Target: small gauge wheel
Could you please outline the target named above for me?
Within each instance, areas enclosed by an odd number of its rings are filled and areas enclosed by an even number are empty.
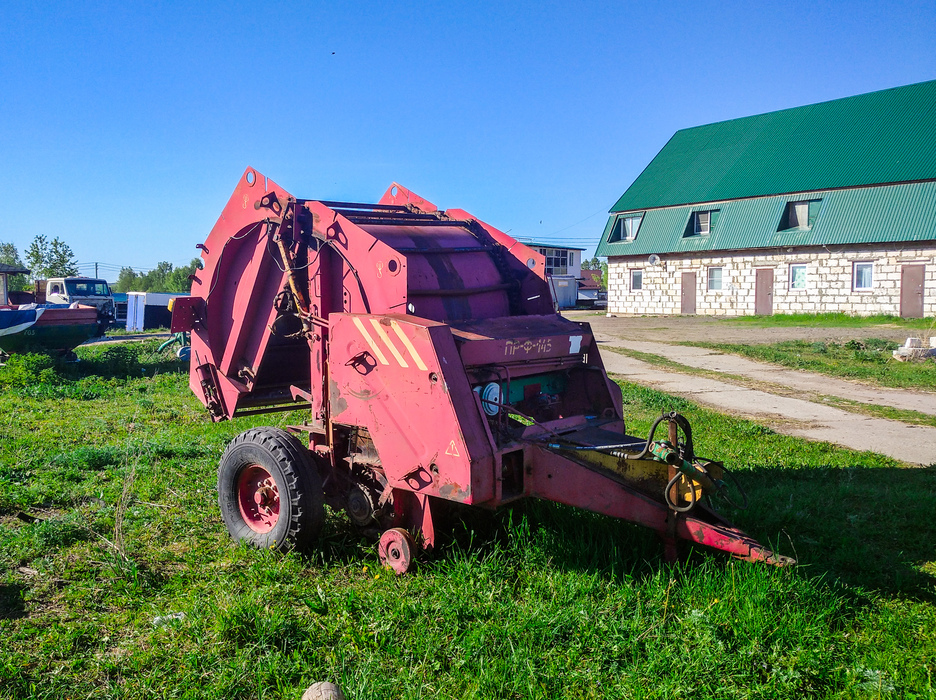
[[[379,541],[378,553],[381,563],[392,570],[398,575],[404,574],[411,568],[415,558],[415,543],[409,532],[401,528],[393,528],[384,532]]]

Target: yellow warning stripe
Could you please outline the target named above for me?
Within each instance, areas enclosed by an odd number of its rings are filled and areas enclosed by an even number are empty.
[[[384,365],[390,365],[386,357],[382,351],[372,338],[359,317],[353,315],[352,320],[358,329],[374,354],[380,363]]]
[[[408,364],[399,352],[382,326],[382,324],[375,318],[371,318],[370,320],[373,327],[398,362],[402,368],[408,368]]]
[[[414,361],[418,369],[425,371],[427,368],[423,361],[410,340],[404,333],[399,325],[395,320],[391,320],[391,327],[394,331],[409,353]]]

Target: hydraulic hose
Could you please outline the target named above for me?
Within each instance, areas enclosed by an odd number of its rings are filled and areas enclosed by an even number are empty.
[[[722,480],[722,487],[716,492],[731,506],[740,510],[746,510],[749,504],[748,497],[746,493],[735,475],[723,465],[720,465],[722,470],[731,480],[734,486],[741,495],[744,503],[740,505],[728,496],[728,489]]]
[[[188,344],[185,331],[171,335],[170,339],[161,344],[156,352],[161,352],[173,344],[178,342],[182,347]]]
[[[691,429],[686,419],[674,412],[660,416],[651,426],[647,440],[639,454],[633,454],[624,452],[617,455],[626,459],[638,460],[646,458],[650,453],[655,432],[659,424],[665,420],[676,419],[686,434],[688,450],[691,450]],[[625,443],[609,445],[591,446],[573,446],[554,443],[548,443],[547,447],[554,449],[559,449],[571,451],[608,451],[621,450],[631,447],[633,443]]]
[[[671,490],[684,475],[678,472],[668,483],[664,491],[664,498],[668,507],[676,512],[687,512],[693,509],[698,501],[698,496],[696,489],[695,481],[690,478],[687,479],[689,486],[689,491],[691,495],[690,503],[686,506],[680,506],[673,502],[670,495]]]

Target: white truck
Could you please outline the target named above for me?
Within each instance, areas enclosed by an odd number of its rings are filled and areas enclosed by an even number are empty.
[[[102,279],[83,277],[59,277],[45,280],[45,303],[54,304],[71,304],[76,303],[97,308],[99,323],[99,334],[103,334],[107,327],[113,323],[116,317],[116,310],[114,298],[107,282]]]

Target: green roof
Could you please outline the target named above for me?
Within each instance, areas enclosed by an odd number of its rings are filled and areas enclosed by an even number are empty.
[[[936,181],[907,184],[820,191],[637,211],[642,217],[636,236],[632,241],[608,242],[609,233],[621,215],[611,215],[596,252],[598,256],[647,255],[651,253],[686,252],[872,243],[895,243],[936,240]],[[781,230],[787,205],[792,201],[812,201],[809,228]],[[718,211],[711,218],[711,229],[708,235],[688,235],[690,216],[697,211]]]
[[[579,251],[586,250],[586,248],[568,246],[550,243],[544,243],[530,240],[516,239],[521,243],[529,247],[558,249],[561,250],[570,250]]]
[[[616,212],[797,192],[936,179],[936,80],[678,131],[610,210]]]

